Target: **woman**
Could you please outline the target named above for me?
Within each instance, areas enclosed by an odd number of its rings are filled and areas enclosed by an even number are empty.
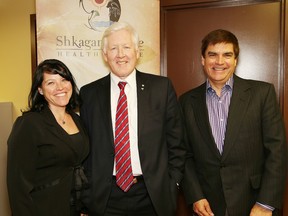
[[[79,191],[75,191],[75,182],[78,183],[85,179],[79,167],[88,154],[89,149],[88,138],[81,123],[79,116],[73,111],[78,107],[79,103],[78,89],[71,73],[65,64],[58,60],[52,59],[44,61],[38,66],[34,75],[28,102],[29,108],[15,122],[8,141],[8,156],[7,181],[10,204],[13,216],[64,216],[77,215],[75,209],[75,194],[79,195]],[[79,190],[79,184],[76,189]]]

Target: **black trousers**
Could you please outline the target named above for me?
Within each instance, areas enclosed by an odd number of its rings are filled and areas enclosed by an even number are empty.
[[[104,216],[157,216],[150,198],[146,187],[143,178],[138,178],[137,183],[133,184],[128,192],[123,192],[116,184],[116,180],[117,179],[113,178],[113,184],[107,207]]]

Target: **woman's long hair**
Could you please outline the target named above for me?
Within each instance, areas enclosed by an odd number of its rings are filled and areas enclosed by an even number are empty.
[[[44,96],[39,93],[38,88],[41,87],[43,81],[44,73],[53,74],[58,74],[62,77],[71,82],[72,88],[72,94],[68,104],[67,103],[66,109],[67,111],[72,110],[74,110],[79,107],[80,100],[79,95],[79,90],[72,74],[66,65],[62,62],[56,59],[47,59],[42,62],[38,65],[34,74],[31,89],[28,98],[28,110],[23,112],[28,112],[32,111],[33,112],[40,112],[44,107],[48,105],[48,103],[44,97]]]

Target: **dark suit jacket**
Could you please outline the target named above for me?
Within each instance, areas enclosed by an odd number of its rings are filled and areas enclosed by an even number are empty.
[[[175,92],[170,81],[165,77],[142,73],[138,71],[136,72],[138,111],[138,143],[141,165],[145,183],[154,206],[159,216],[168,216],[174,214],[176,207],[176,182],[180,182],[182,178],[182,172],[184,167],[185,151],[183,147],[182,136],[182,129],[180,111]],[[112,126],[110,102],[110,74],[105,77],[81,88],[80,93],[83,104],[80,110],[80,115],[88,131],[91,145],[91,152],[85,167],[91,183],[91,187],[85,197],[84,200],[89,210],[90,215],[102,215],[105,210],[111,189],[112,181],[114,158],[114,142]]]
[[[282,203],[284,188],[286,169],[286,145],[284,128],[282,118],[276,98],[274,87],[270,84],[258,81],[244,80],[234,75],[234,83],[233,92],[229,109],[224,148],[222,157],[218,151],[211,132],[206,104],[206,83],[184,94],[180,99],[181,106],[182,106],[187,133],[186,140],[188,151],[183,185],[186,199],[189,205],[200,199],[206,198],[210,204],[212,210],[216,216],[224,216],[226,207],[230,216],[243,216],[248,215],[256,201],[269,205],[276,208],[280,208]]]
[[[72,117],[80,131],[83,142],[83,148],[81,152],[76,151],[71,145],[71,136],[65,132],[57,122],[49,108],[46,107],[42,112],[32,112],[25,114],[17,119],[8,140],[8,156],[7,181],[10,204],[12,210],[13,216],[49,216],[70,215],[70,201],[72,188],[73,168],[81,163],[88,154],[89,149],[88,138],[81,125],[79,116],[71,112]]]

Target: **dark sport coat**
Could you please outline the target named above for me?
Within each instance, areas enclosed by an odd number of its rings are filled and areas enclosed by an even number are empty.
[[[79,130],[83,142],[79,144],[83,146],[81,153],[71,146],[71,137],[57,122],[49,108],[47,106],[43,111],[27,113],[17,119],[14,125],[8,140],[8,152],[7,181],[10,204],[13,216],[56,216],[63,215],[70,216],[70,206],[71,192],[73,188],[73,175],[74,167],[80,165],[88,154],[89,148],[88,137],[81,123],[79,116],[73,112],[70,113]]]
[[[175,213],[176,207],[176,195],[177,193],[176,182],[181,182],[184,165],[185,153],[182,140],[182,128],[180,111],[175,92],[168,78],[144,73],[136,71],[137,94],[138,110],[138,143],[141,166],[145,183],[149,194],[156,211],[159,216],[171,216]],[[80,110],[80,115],[88,131],[91,145],[91,151],[85,166],[91,186],[83,200],[89,209],[89,215],[102,215],[105,210],[111,189],[114,160],[114,142],[111,115],[110,96],[110,74],[103,78],[89,84],[81,88],[80,93],[83,104]]]
[[[286,145],[284,127],[282,118],[276,98],[275,91],[273,85],[264,82],[241,79],[234,74],[234,83],[232,96],[229,110],[223,154],[221,156],[217,148],[211,131],[206,103],[206,83],[188,92],[181,96],[180,101],[182,107],[186,129],[186,143],[188,151],[183,184],[185,196],[188,203],[191,204],[203,198],[207,199],[213,212],[217,216],[224,216],[227,209],[229,216],[243,216],[248,215],[256,201],[269,205],[276,208],[281,208],[283,199],[286,169]]]

